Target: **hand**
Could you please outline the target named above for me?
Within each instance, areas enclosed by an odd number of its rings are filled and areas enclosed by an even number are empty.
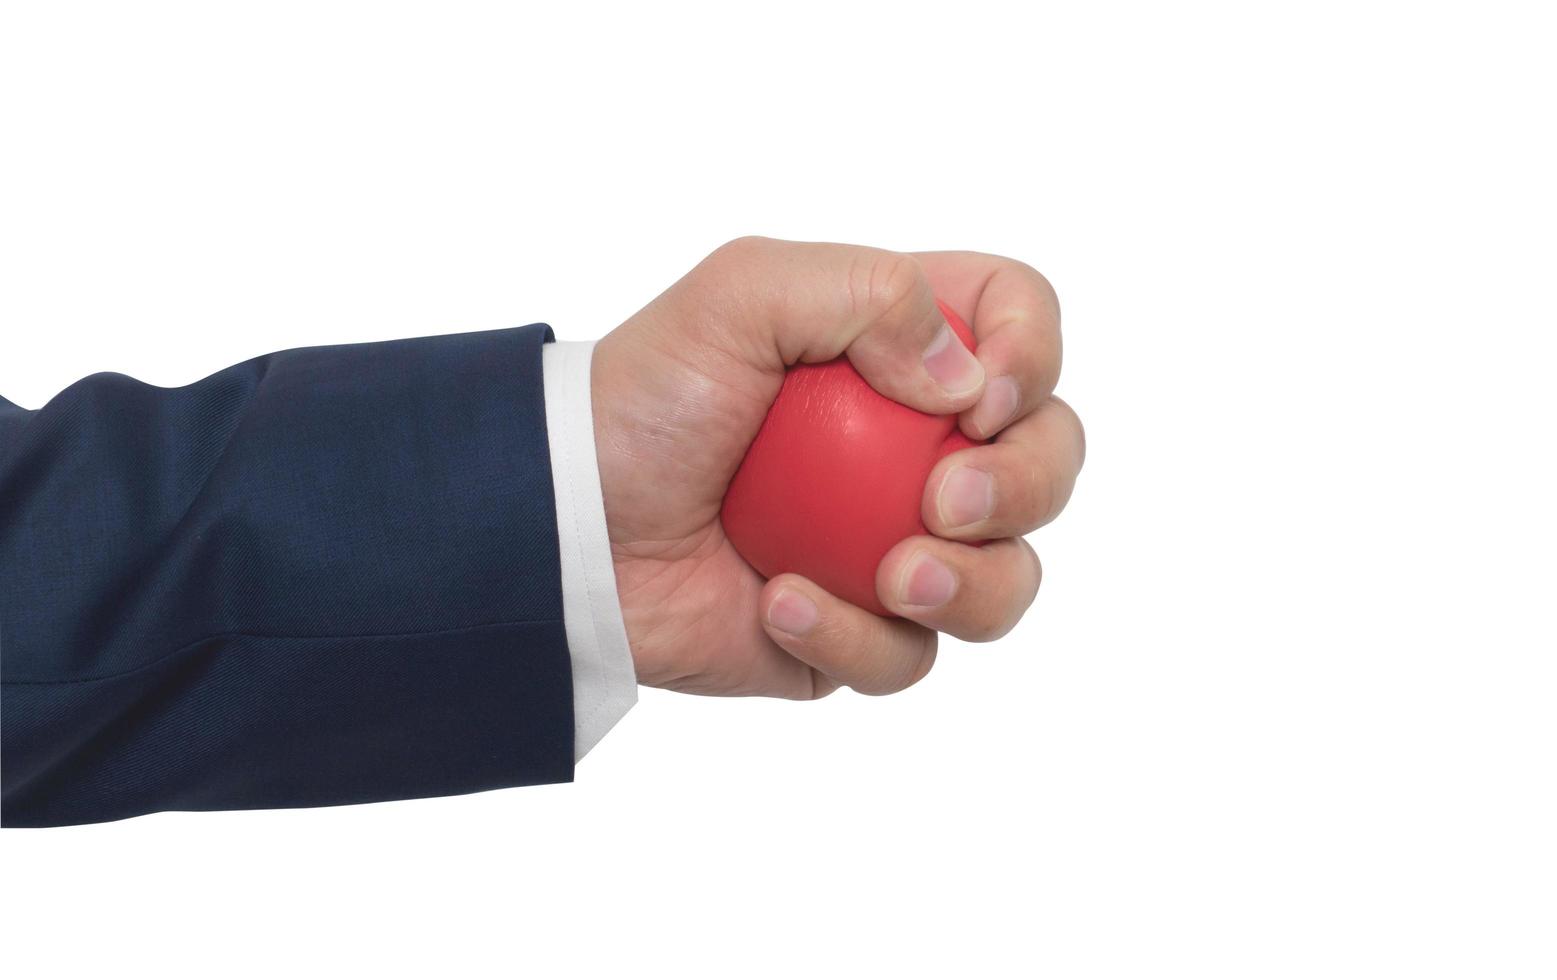
[[[1037,556],[1020,536],[1053,519],[1069,499],[1085,450],[1076,413],[1052,395],[1060,369],[1059,309],[1050,284],[1033,269],[1010,259],[965,252],[903,254],[861,247],[745,238],[726,244],[598,344],[591,372],[594,420],[607,523],[625,622],[640,683],[694,693],[816,698],[844,685],[872,695],[896,692],[923,678],[934,662],[937,630],[979,642],[1007,633],[1032,602],[1041,578]],[[993,443],[952,454],[933,468],[924,491],[923,518],[932,535],[907,539],[887,554],[878,568],[877,589],[883,605],[904,619],[881,618],[831,596],[801,576],[785,574],[765,583],[726,540],[719,517],[723,494],[780,388],[787,365],[826,361],[843,354],[878,392],[927,413],[958,413],[964,433]],[[945,344],[937,296],[968,321],[980,342],[976,358],[955,341]]]

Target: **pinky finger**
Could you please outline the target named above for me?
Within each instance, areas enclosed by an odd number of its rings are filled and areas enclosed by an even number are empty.
[[[889,694],[905,689],[926,676],[935,661],[937,642],[935,632],[906,620],[883,618],[835,597],[807,579],[787,573],[776,577],[766,584],[760,600],[764,630],[771,639],[793,657],[808,665],[818,675],[813,696],[821,697],[841,684],[864,694]]]

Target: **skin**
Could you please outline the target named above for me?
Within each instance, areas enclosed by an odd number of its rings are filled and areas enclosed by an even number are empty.
[[[1084,457],[1084,434],[1075,412],[1053,395],[1061,363],[1060,315],[1055,292],[1040,273],[1012,259],[970,252],[899,253],[864,247],[744,238],[725,244],[597,345],[592,370],[592,401],[607,522],[623,613],[640,683],[691,693],[817,699],[844,685],[867,694],[894,693],[925,677],[935,660],[937,630],[973,641],[990,641],[1007,633],[1031,605],[1042,577],[1037,555],[1021,536],[1055,518],[1071,494]],[[958,415],[964,433],[994,442],[947,456],[926,482],[922,517],[931,535],[906,539],[878,567],[877,590],[883,605],[903,618],[882,618],[842,601],[796,574],[765,581],[734,551],[718,520],[723,494],[781,385],[787,365],[826,361],[843,354],[877,391],[923,412]],[[980,342],[976,361],[959,346],[948,354],[938,296],[969,323]]]

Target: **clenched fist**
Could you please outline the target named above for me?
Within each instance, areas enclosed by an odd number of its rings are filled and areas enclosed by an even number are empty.
[[[1059,309],[1053,290],[1041,274],[1014,260],[968,252],[897,253],[863,247],[745,238],[723,246],[599,343],[593,359],[592,392],[598,459],[616,579],[639,682],[692,693],[816,698],[844,685],[871,695],[896,692],[924,677],[935,660],[937,630],[977,642],[1000,637],[1016,623],[1036,596],[1041,574],[1037,555],[1020,536],[1055,518],[1070,496],[1084,456],[1084,435],[1077,415],[1053,394],[1061,364]],[[766,582],[741,558],[723,532],[718,513],[726,490],[792,364],[825,362],[842,354],[881,394],[928,414],[956,414],[966,435],[991,442],[951,454],[934,466],[924,489],[922,518],[931,535],[907,538],[884,556],[875,586],[882,605],[902,618],[884,618],[842,601],[800,576],[786,573]],[[979,342],[976,356],[954,340],[935,302],[938,296],[970,324]]]

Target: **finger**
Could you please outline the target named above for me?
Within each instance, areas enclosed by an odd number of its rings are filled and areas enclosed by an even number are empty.
[[[1059,300],[1048,280],[1033,268],[1013,259],[969,252],[940,252],[916,254],[936,293],[970,324],[978,341],[977,355],[988,379],[979,403],[961,414],[961,429],[972,438],[987,438],[1041,406],[1053,392],[1060,376],[1062,353]]]
[[[929,531],[941,537],[969,541],[1004,538],[1025,534],[1053,520],[1069,501],[1086,452],[1082,423],[1068,404],[1052,396],[1045,404],[1001,432],[995,442],[955,452],[939,460],[926,481],[921,517]]]
[[[955,414],[976,405],[984,389],[984,367],[955,337],[940,310],[925,271],[913,255],[857,246],[742,238],[721,247],[700,266],[698,280],[707,280],[711,301],[731,307],[729,296],[715,300],[715,284],[727,291],[732,283],[743,284],[743,311],[731,313],[745,327],[730,342],[747,345],[742,352],[780,373],[789,364],[824,362],[845,354],[871,387],[895,401],[932,414]]]
[[[1008,538],[979,547],[927,536],[918,536],[905,540],[888,552],[877,569],[877,593],[884,605],[899,616],[966,640],[981,642],[999,638],[1011,629],[1035,599],[1042,573],[1036,554],[1022,538]]]
[[[805,578],[786,573],[770,580],[762,591],[763,626],[769,637],[792,656],[808,665],[833,685],[846,685],[863,694],[889,694],[905,689],[924,677],[935,661],[936,633],[905,620],[882,618],[838,599]]]

